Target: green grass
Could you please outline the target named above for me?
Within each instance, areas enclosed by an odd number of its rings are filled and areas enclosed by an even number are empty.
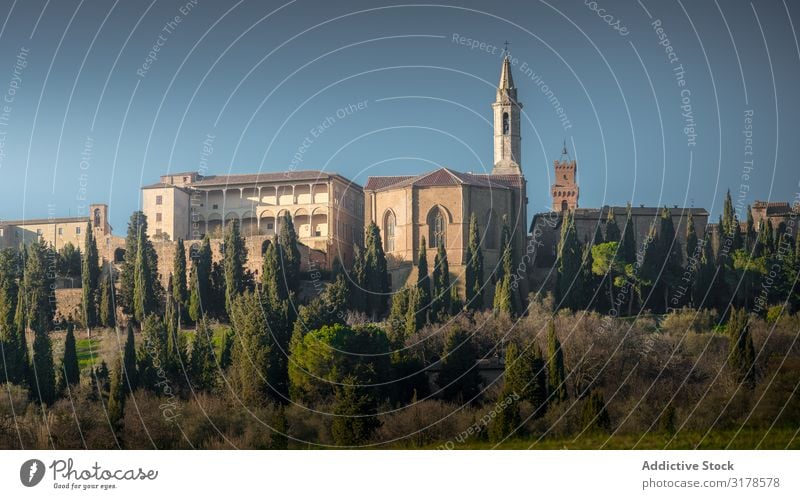
[[[80,370],[93,366],[95,362],[99,363],[102,359],[99,351],[100,345],[100,339],[76,339],[76,347]]]
[[[546,438],[539,441],[535,437],[510,439],[498,445],[484,441],[466,442],[462,444],[456,443],[454,449],[511,449],[559,450],[602,449],[617,450],[640,449],[644,450],[665,449],[741,449],[749,450],[757,449],[800,449],[800,437],[795,436],[796,429],[773,429],[767,433],[767,429],[754,429],[746,428],[738,432],[734,430],[711,431],[704,439],[705,432],[681,432],[673,438],[663,433],[650,433],[641,438],[641,435],[616,435],[610,438],[606,435],[584,435],[579,438]],[[434,445],[430,448],[438,449],[440,445]]]

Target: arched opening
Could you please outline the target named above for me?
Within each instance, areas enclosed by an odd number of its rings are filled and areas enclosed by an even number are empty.
[[[311,225],[312,237],[328,237],[328,216],[326,208],[315,208],[312,214]]]
[[[125,249],[123,248],[117,248],[114,252],[114,263],[121,263],[124,261],[125,255]]]
[[[273,236],[276,232],[275,228],[276,220],[273,211],[265,210],[260,214],[259,219],[259,227],[261,235]]]
[[[393,212],[388,209],[384,216],[384,247],[385,251],[390,252],[395,251],[395,238],[396,218]]]
[[[502,118],[502,131],[503,135],[508,135],[509,133],[509,116],[508,112],[504,112]]]
[[[436,248],[441,244],[446,246],[446,215],[441,208],[437,206],[430,210],[427,219],[429,238],[429,246],[432,248]]]
[[[222,235],[222,219],[220,214],[216,213],[211,213],[213,214],[209,214],[207,221],[207,233],[211,239],[220,238]]]
[[[301,238],[306,238],[311,237],[311,223],[310,216],[307,210],[301,208],[296,211],[293,218],[296,234]]]
[[[96,227],[100,227],[101,223],[101,212],[99,208],[95,208],[94,210],[93,217],[94,218],[93,223],[93,227],[98,228]]]
[[[561,211],[567,211],[568,209],[568,204],[567,200],[562,200],[561,207]]]

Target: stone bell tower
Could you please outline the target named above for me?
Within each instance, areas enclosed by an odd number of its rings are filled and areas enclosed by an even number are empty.
[[[514,174],[521,175],[520,118],[521,103],[517,101],[517,90],[514,84],[511,72],[509,56],[505,55],[502,63],[500,79],[497,90],[495,102],[492,104],[494,116],[494,159],[493,174]]]
[[[565,142],[560,159],[554,161],[555,181],[551,187],[552,205],[552,210],[558,212],[576,209],[578,207],[579,189],[576,179],[576,161],[570,158]]]

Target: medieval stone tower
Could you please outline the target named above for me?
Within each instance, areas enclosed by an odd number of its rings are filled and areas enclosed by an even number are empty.
[[[555,177],[555,181],[551,187],[552,207],[554,211],[562,211],[573,210],[578,207],[579,192],[579,188],[576,181],[576,161],[570,158],[565,144],[560,158],[554,161]]]
[[[522,105],[517,99],[517,90],[514,85],[510,67],[509,55],[503,59],[500,78],[495,101],[492,105],[494,114],[494,161],[493,174],[512,174],[521,175],[520,112]]]

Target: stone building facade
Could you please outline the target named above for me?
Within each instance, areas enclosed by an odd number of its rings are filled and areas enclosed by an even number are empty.
[[[89,208],[89,216],[67,217],[59,217],[36,219],[0,221],[0,247],[5,248],[11,247],[19,248],[21,244],[28,244],[39,239],[50,245],[57,251],[61,249],[69,242],[83,251],[85,235],[89,222],[91,222],[100,258],[112,262],[121,258],[121,254],[118,250],[124,247],[124,239],[112,234],[112,228],[108,221],[108,206],[104,204],[92,204]]]
[[[439,242],[444,242],[452,275],[463,297],[463,274],[468,241],[470,216],[476,214],[481,235],[486,277],[490,276],[498,263],[500,255],[500,231],[505,217],[508,221],[512,235],[512,243],[517,255],[522,255],[526,241],[527,217],[526,182],[520,166],[521,154],[519,125],[521,104],[517,100],[517,90],[514,85],[507,56],[503,61],[496,99],[492,106],[494,114],[494,167],[490,174],[462,173],[449,168],[442,168],[416,176],[370,176],[365,187],[365,216],[367,223],[375,222],[381,230],[393,289],[398,289],[416,277],[416,262],[423,236],[426,240],[427,258],[431,269]],[[488,297],[493,293],[493,286],[487,286]]]
[[[187,247],[200,241],[207,234],[213,239],[221,238],[226,224],[237,219],[243,236],[257,246],[279,233],[280,218],[286,211],[291,215],[300,243],[310,251],[323,254],[322,266],[329,269],[336,258],[346,265],[352,264],[353,244],[362,242],[364,222],[364,197],[362,187],[338,174],[319,171],[292,171],[288,172],[208,176],[201,176],[197,171],[162,175],[160,182],[142,188],[142,209],[148,219],[148,234],[153,241],[166,242],[185,239]]]

